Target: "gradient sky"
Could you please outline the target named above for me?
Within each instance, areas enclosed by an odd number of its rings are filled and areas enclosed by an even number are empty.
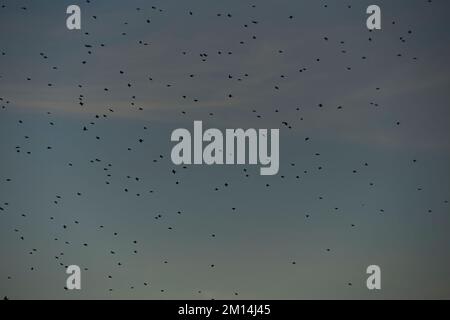
[[[365,10],[373,1],[271,1],[213,0],[177,1],[10,1],[0,0],[0,296],[15,299],[374,299],[450,298],[450,176],[449,105],[450,72],[449,1],[441,0],[376,1],[382,11],[382,31],[367,31]],[[194,120],[202,120],[204,128],[280,128],[280,173],[275,176],[259,176],[259,166],[201,166],[175,167],[170,161],[170,134],[175,128],[192,128]],[[66,265],[76,264],[82,268],[82,291],[65,291]],[[66,27],[66,7],[77,3],[82,9],[82,30],[70,32]],[[382,290],[375,292],[366,289],[366,267],[375,263],[382,269]]]

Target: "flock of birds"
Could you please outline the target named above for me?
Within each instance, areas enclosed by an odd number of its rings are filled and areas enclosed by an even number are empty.
[[[108,144],[108,148],[115,147],[123,149],[131,160],[143,147],[152,148],[148,143],[151,129],[150,125],[141,126],[129,145],[123,146],[108,139],[106,131],[102,134],[102,128],[111,119],[116,120],[124,112],[151,122],[152,118],[146,118],[151,112],[151,105],[147,106],[140,102],[136,88],[142,85],[139,80],[133,80],[128,71],[114,62],[111,67],[116,75],[116,83],[124,83],[122,89],[104,85],[94,99],[105,97],[104,109],[92,114],[90,95],[86,93],[88,79],[79,79],[78,83],[69,89],[72,94],[76,93],[76,99],[70,102],[71,108],[84,116],[80,117],[78,131],[72,134],[80,139],[88,139],[97,142],[100,155],[103,143]],[[14,133],[23,136],[22,142],[12,149],[2,150],[2,155],[14,153],[18,156],[27,155],[29,163],[33,163],[35,154],[42,157],[42,152],[51,159],[60,151],[51,144],[37,145],[37,133],[29,133],[30,123],[21,118],[21,113],[15,113],[15,100],[21,100],[14,93],[1,89],[0,94],[0,124],[7,116],[15,118],[16,128]],[[125,177],[119,186],[120,192],[138,198],[151,197],[160,191],[157,181],[151,181],[151,188],[141,186],[147,185],[146,174],[138,176],[125,173],[126,169],[116,165],[114,160],[104,153],[103,157],[86,155],[86,160],[96,172],[100,172],[105,188],[117,184],[116,176]],[[181,56],[195,56],[208,69],[208,65],[224,63],[220,58],[240,54],[240,47],[250,46],[265,37],[258,33],[258,26],[269,22],[257,18],[259,5],[250,3],[248,7],[248,21],[241,25],[246,35],[250,32],[249,38],[236,40],[237,48],[225,49],[216,51],[180,49],[177,54]],[[195,120],[187,106],[192,106],[194,111],[205,110],[203,115],[212,119],[217,115],[215,109],[205,107],[201,96],[192,96],[175,84],[177,79],[170,82],[160,82],[156,77],[145,74],[146,84],[157,85],[160,90],[170,90],[170,96],[178,99],[180,108],[176,112],[187,124]],[[82,33],[86,40],[82,48],[84,54],[77,68],[89,68],[91,57],[95,57],[98,52],[109,48],[108,39],[98,39],[86,26],[93,23],[102,24],[102,13],[92,13],[96,1],[87,0],[82,6],[83,22]],[[141,24],[147,28],[152,26],[153,16],[160,15],[169,20],[171,12],[162,7],[151,6],[132,9],[132,19],[120,22],[124,31],[117,36],[129,45],[148,50],[158,46],[157,42],[141,40],[135,42],[136,36],[126,28],[131,24]],[[24,243],[17,247],[24,248],[20,255],[38,255],[46,249],[36,247],[28,234],[9,217],[19,215],[23,222],[28,218],[28,214],[15,212],[10,201],[6,200],[0,195],[0,218],[2,224],[9,223],[8,227],[14,232],[15,237],[7,240]],[[78,226],[83,227],[81,219],[66,219],[60,226],[61,217],[53,216],[48,217],[43,213],[39,213],[56,230],[55,235],[43,232],[42,237],[49,237],[54,241],[79,251],[92,245],[89,241],[73,243],[64,236],[66,232]],[[189,166],[174,167],[170,162],[170,154],[160,151],[147,161],[154,166],[165,164],[174,188],[184,183],[183,172],[191,170]],[[326,171],[326,166],[319,164],[313,169],[302,169],[302,163],[292,161],[287,163],[281,153],[282,170],[276,179],[301,181],[312,170]],[[280,72],[276,83],[272,85],[273,94],[282,94],[283,82],[296,74],[312,76],[322,61],[319,54],[310,64],[297,66],[290,72]],[[64,67],[57,56],[65,54],[45,49],[46,44],[42,43],[42,52],[36,52],[37,62],[46,66],[49,72],[60,72],[64,78]],[[299,106],[292,109],[293,113],[272,126],[291,132],[310,119],[303,114],[304,108]],[[128,242],[132,254],[138,257],[144,250],[137,239],[121,238],[122,231],[111,231],[106,221],[97,226],[97,232],[112,234],[116,241]],[[254,178],[249,167],[237,168],[242,171],[240,177],[226,179],[220,184],[209,186],[211,192],[217,193]],[[221,74],[216,76],[235,82],[240,92],[245,91],[246,84],[254,80],[250,72],[243,70],[238,74]],[[282,115],[286,109],[282,106],[274,107],[271,113],[254,106],[249,110],[245,110],[254,121]],[[37,84],[32,70],[20,70],[24,85],[45,86],[57,92],[60,84],[50,80]],[[12,1],[2,1],[0,14],[24,12],[31,15],[36,13],[27,5],[20,5]],[[338,47],[341,55],[353,54],[351,45],[345,40],[332,39],[329,35],[321,35],[321,41]],[[104,252],[113,258],[115,267],[127,269],[126,257],[120,255],[121,249],[105,248]],[[44,108],[48,128],[58,135],[58,113]],[[2,190],[7,190],[15,181],[15,171],[6,172],[1,168],[0,182]],[[113,106],[107,98],[109,94],[113,94],[120,89],[130,97],[127,103]],[[60,211],[64,212],[64,199],[70,196],[59,193],[56,184],[54,198],[49,201]],[[75,161],[65,163],[68,179],[85,168]],[[54,253],[54,262],[64,270],[70,261],[65,252]],[[402,26],[403,33],[398,39],[398,44],[413,41],[414,29]],[[221,98],[224,106],[239,102],[239,96],[231,91],[223,93]],[[235,23],[233,9],[219,12],[209,19],[229,19],[231,24]],[[409,52],[398,52],[392,54],[409,60],[411,64],[419,63],[420,58]],[[333,106],[318,103],[316,107],[320,110],[334,109],[340,112],[346,112],[345,105],[340,104]],[[362,158],[359,167],[352,170],[348,175],[357,175],[372,164]],[[14,274],[1,274],[0,283],[20,281]],[[139,287],[151,287],[151,281],[145,280],[140,283],[130,284],[128,289],[132,291]],[[0,64],[9,54],[8,43],[1,43]],[[202,14],[200,9],[192,8],[184,13],[193,19]],[[9,75],[0,68],[0,89],[8,80]],[[77,190],[72,197],[83,203],[86,191]],[[282,264],[299,265],[301,261],[286,257]],[[242,214],[237,203],[228,208],[231,214]],[[375,32],[368,31],[367,43],[376,43]],[[275,48],[272,54],[278,58],[285,53],[285,48]],[[314,136],[303,136],[301,143],[314,144]],[[26,268],[28,272],[35,272],[44,266],[31,264]],[[296,14],[291,12],[285,15],[286,22],[296,21]],[[153,214],[154,221],[164,220],[165,214],[160,212]],[[191,72],[184,75],[188,79],[197,79],[200,73]],[[262,186],[272,192],[273,182],[263,181]],[[401,119],[392,119],[392,127],[402,127]],[[341,66],[344,73],[354,71],[353,65]],[[104,289],[106,295],[116,290],[112,284]],[[208,241],[217,237],[216,231],[208,232]],[[412,158],[405,165],[415,166],[419,160]],[[364,55],[354,57],[363,62],[372,57]],[[328,3],[319,1],[323,10],[330,10]],[[321,163],[321,152],[316,152],[312,155]],[[174,225],[164,225],[170,232],[176,232]],[[349,10],[355,10],[351,4],[339,3]],[[332,246],[322,248],[325,254],[333,251]],[[302,213],[304,219],[311,219],[313,213]],[[113,272],[103,275],[111,281],[114,277]],[[217,263],[211,261],[207,268],[217,268]],[[181,208],[173,214],[181,217],[184,213]],[[375,181],[369,181],[367,188],[375,188]],[[370,100],[370,106],[379,107],[379,103]],[[239,296],[240,292],[236,289],[230,296]],[[317,200],[322,202],[327,195],[320,195]],[[159,288],[162,298],[167,289]],[[374,92],[382,92],[382,87],[375,87]],[[192,289],[195,294],[202,294],[202,290]],[[386,208],[378,208],[380,214],[385,213]],[[350,288],[354,284],[349,281],[344,284]],[[61,283],[61,290],[67,290],[65,283]],[[357,228],[356,223],[350,223],[350,228]],[[434,213],[431,206],[425,213]],[[133,212],[128,212],[129,219],[133,219]],[[90,269],[84,265],[83,270],[88,273]],[[417,186],[417,191],[422,191],[423,186]],[[448,205],[448,200],[442,199],[443,204]],[[339,212],[340,208],[335,206],[334,211]],[[3,299],[15,298],[5,295]],[[166,68],[172,67],[169,60]],[[162,264],[168,264],[168,260],[163,260]],[[82,150],[83,146],[73,146]],[[398,22],[391,21],[392,26]],[[2,136],[0,140],[9,139]],[[426,5],[433,4],[428,0]],[[133,183],[140,187],[132,187]]]

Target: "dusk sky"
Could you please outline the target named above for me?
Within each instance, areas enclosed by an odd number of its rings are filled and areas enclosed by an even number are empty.
[[[49,1],[0,0],[0,298],[28,299],[450,299],[450,55],[449,0],[344,1],[295,0],[230,0],[156,1],[132,0]],[[203,121],[203,129],[280,129],[280,170],[276,176],[260,176],[260,165],[176,166],[171,162],[171,132],[180,127],[192,131],[195,120]],[[82,269],[82,290],[66,290],[66,266],[77,265]],[[366,25],[366,8],[374,3],[381,7],[382,30],[369,31]],[[370,264],[381,267],[382,290],[368,290],[366,269]],[[81,30],[68,30],[66,8],[74,3],[81,8]]]

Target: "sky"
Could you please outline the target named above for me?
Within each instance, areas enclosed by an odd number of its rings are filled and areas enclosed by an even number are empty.
[[[449,113],[450,51],[448,20],[449,1],[441,0],[377,1],[382,13],[382,30],[368,31],[366,8],[374,2],[361,0],[331,1],[237,1],[154,1],[132,0],[50,1],[0,1],[0,298],[25,299],[450,299],[450,170]],[[173,130],[184,127],[191,131],[195,120],[202,120],[204,128],[280,129],[280,172],[273,176],[260,176],[258,165],[196,166],[175,166],[169,157],[174,144],[169,138]],[[78,265],[82,270],[82,290],[65,290],[68,265]],[[73,3],[81,7],[81,30],[66,29],[66,8]],[[368,265],[381,266],[382,290],[368,290],[366,284]]]

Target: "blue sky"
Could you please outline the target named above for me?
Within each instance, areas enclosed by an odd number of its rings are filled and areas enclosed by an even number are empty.
[[[2,1],[0,11],[0,108],[0,176],[0,295],[14,299],[33,298],[189,299],[422,298],[449,298],[450,245],[448,196],[450,192],[449,151],[449,55],[447,1],[377,1],[382,10],[382,31],[369,32],[365,26],[367,1],[253,1],[103,1],[79,2],[82,12],[82,31],[67,31],[65,10],[71,1]],[[261,177],[257,166],[175,167],[170,160],[170,133],[177,128],[192,128],[193,120],[202,120],[205,128],[280,128],[280,173],[274,177]],[[65,291],[65,265],[76,264],[83,268],[83,288],[80,292]],[[365,286],[366,268],[373,263],[381,266],[383,290],[370,293]]]

